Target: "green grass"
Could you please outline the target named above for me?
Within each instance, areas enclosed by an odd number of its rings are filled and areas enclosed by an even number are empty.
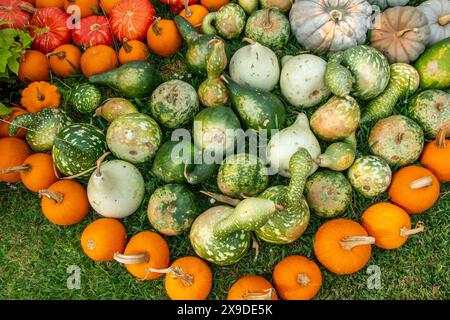
[[[29,192],[21,185],[13,186],[0,183],[0,299],[167,299],[164,288],[164,280],[142,281],[133,278],[124,267],[115,262],[95,263],[85,256],[78,241],[85,226],[99,217],[93,212],[80,224],[69,227],[59,227],[48,222],[40,211],[40,200],[36,195]],[[322,268],[324,280],[317,299],[449,299],[450,260],[449,239],[450,184],[443,184],[440,199],[432,209],[422,215],[412,216],[413,225],[422,220],[426,228],[423,233],[411,237],[403,247],[393,251],[373,249],[371,259],[367,266],[376,265],[381,269],[381,289],[367,289],[366,267],[356,274],[345,276],[334,275]],[[241,276],[247,274],[259,274],[270,280],[272,271],[276,263],[288,255],[299,254],[315,259],[312,244],[314,233],[325,220],[313,215],[309,227],[303,236],[293,244],[280,246],[261,243],[259,256],[255,262],[255,250],[251,249],[238,264],[228,267],[211,266],[214,275],[213,288],[208,299],[224,299],[230,286]],[[146,197],[139,211],[123,220],[129,237],[143,230],[152,230],[147,220],[146,209],[150,195],[161,183],[150,172],[151,162],[139,166],[146,180]],[[191,77],[183,60],[184,49],[174,57],[162,60],[152,55],[149,59],[158,65],[166,81],[176,73],[196,87],[204,80],[200,77]],[[186,236],[166,237],[171,251],[171,261],[179,257],[195,254]],[[386,199],[385,195],[372,199],[367,199],[355,194],[352,206],[344,217],[358,221],[361,213],[372,204]],[[67,289],[66,282],[68,277],[67,268],[73,264],[81,269],[81,288],[77,290]],[[19,88],[15,84],[0,87],[1,102],[18,102]],[[362,127],[358,133],[358,151],[359,155],[368,154],[367,139],[370,127]],[[279,57],[288,54],[296,54],[302,50],[292,36],[290,42],[282,52],[277,52]],[[70,92],[70,87],[81,79],[76,77],[63,82],[54,77],[53,82]],[[214,180],[192,189],[218,191]],[[104,129],[106,124],[99,120],[84,119],[71,112],[77,121],[90,121]],[[156,10],[160,16],[167,17],[171,16],[162,5],[156,4]],[[136,102],[144,113],[148,111],[145,99]],[[210,205],[206,197],[198,195],[204,210]],[[397,105],[397,112],[403,112],[407,103],[406,99]],[[284,179],[272,177],[271,185],[288,182]],[[238,40],[231,43],[233,51],[243,45]],[[109,90],[104,90],[105,98],[114,94]],[[290,120],[295,119],[291,109]],[[166,140],[171,132],[165,132]],[[62,108],[70,108],[64,104]],[[420,2],[413,0],[413,4]],[[306,112],[311,115],[312,110]]]

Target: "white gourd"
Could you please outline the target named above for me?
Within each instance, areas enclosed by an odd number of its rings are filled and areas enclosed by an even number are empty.
[[[430,35],[428,45],[429,46],[446,38],[450,37],[450,0],[429,0],[420,4],[417,8],[424,13],[427,18],[430,29]]]

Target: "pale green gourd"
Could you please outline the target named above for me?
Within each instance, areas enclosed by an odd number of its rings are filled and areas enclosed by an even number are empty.
[[[356,141],[355,132],[352,135],[346,138],[342,141],[333,143],[327,147],[324,153],[319,156],[316,160],[316,162],[319,166],[331,169],[335,171],[343,171],[349,168],[353,163],[355,159],[356,155]]]

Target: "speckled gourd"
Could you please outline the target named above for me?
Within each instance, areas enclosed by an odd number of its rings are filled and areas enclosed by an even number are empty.
[[[343,171],[349,168],[353,163],[355,159],[356,155],[356,141],[355,132],[353,134],[339,142],[335,142],[329,145],[325,151],[325,152],[318,156],[315,161],[317,165],[336,171]]]
[[[245,10],[235,3],[229,3],[220,7],[218,11],[208,13],[203,19],[201,27],[201,30],[203,34],[215,35],[218,34],[224,38],[229,40],[238,37],[242,32],[245,26],[246,18]]]

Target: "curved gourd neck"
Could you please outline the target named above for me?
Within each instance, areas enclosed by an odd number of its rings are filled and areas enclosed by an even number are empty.
[[[303,193],[305,186],[307,178],[310,174],[313,167],[313,160],[310,155],[308,151],[304,148],[300,148],[291,158],[289,164],[291,175],[290,183],[289,183],[287,195],[287,203],[289,207],[298,207],[300,202],[303,197]]]
[[[310,130],[309,123],[307,116],[303,113],[299,113],[293,125],[291,126],[293,126],[305,129]]]
[[[343,142],[347,144],[354,150],[356,150],[357,146],[357,143],[356,136],[355,132],[349,136],[344,139],[343,138]]]

